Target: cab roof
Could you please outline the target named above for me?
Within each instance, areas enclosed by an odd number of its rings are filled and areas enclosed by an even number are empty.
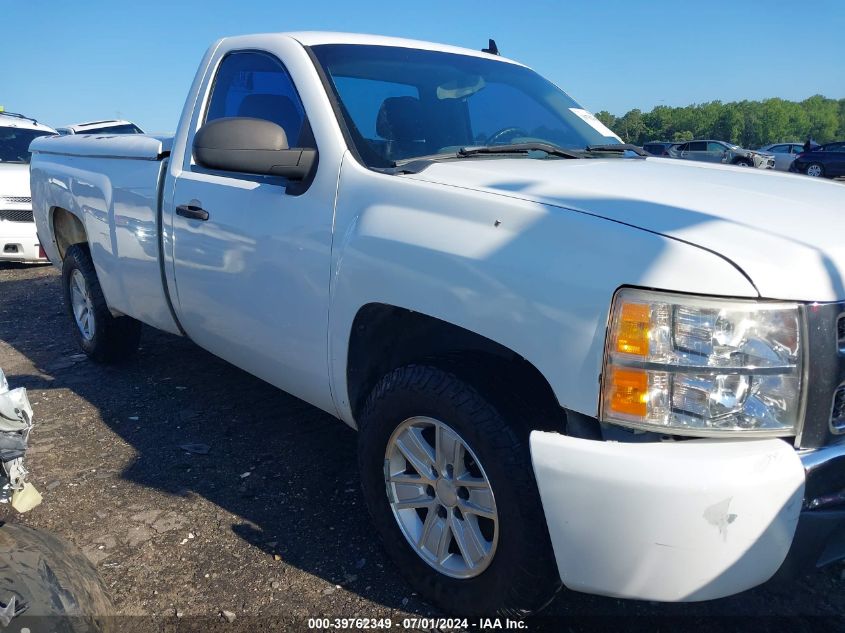
[[[269,35],[290,37],[305,46],[316,46],[330,44],[344,44],[388,46],[445,52],[497,60],[522,65],[515,61],[501,56],[482,52],[480,47],[488,45],[488,41],[478,41],[479,49],[473,49],[404,38],[379,35],[339,32],[317,31],[299,31],[297,32],[282,32]],[[246,40],[252,36],[237,36],[232,38],[224,38],[229,40],[241,37]]]

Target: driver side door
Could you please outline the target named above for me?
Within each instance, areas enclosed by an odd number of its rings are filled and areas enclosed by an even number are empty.
[[[200,346],[239,367],[303,399],[329,410],[332,406],[328,380],[327,357],[328,300],[333,190],[328,191],[322,182],[334,183],[336,179],[319,179],[321,165],[309,186],[280,177],[211,169],[198,164],[187,150],[182,169],[174,180],[172,204],[173,272],[176,292],[174,306],[184,331]],[[249,117],[271,121],[284,128],[290,147],[315,147],[306,113],[296,88],[281,60],[266,51],[232,51],[220,60],[214,79],[208,83],[206,104],[194,131],[209,122],[226,117]]]
[[[720,163],[725,160],[727,152],[727,147],[717,142],[711,141],[707,143],[706,162]]]

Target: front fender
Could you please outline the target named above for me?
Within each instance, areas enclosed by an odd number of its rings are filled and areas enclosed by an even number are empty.
[[[530,362],[545,376],[562,406],[589,415],[597,415],[599,382],[607,318],[613,293],[622,284],[696,293],[748,297],[758,296],[753,286],[730,262],[708,251],[671,238],[579,212],[501,195],[369,171],[347,156],[342,165],[336,213],[332,265],[329,354],[334,398],[344,420],[354,424],[346,387],[346,366],[351,327],[359,308],[369,303],[382,303],[420,312],[474,332],[509,348]]]

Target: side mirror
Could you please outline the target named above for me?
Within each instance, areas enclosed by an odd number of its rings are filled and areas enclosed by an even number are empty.
[[[192,149],[195,162],[210,169],[286,177],[292,180],[301,180],[308,175],[316,161],[317,150],[309,148],[289,148],[286,131],[275,123],[261,119],[242,117],[228,117],[212,121],[200,128],[195,135]]]

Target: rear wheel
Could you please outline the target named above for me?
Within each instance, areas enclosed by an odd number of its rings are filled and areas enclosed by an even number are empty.
[[[388,552],[410,585],[423,597],[449,615],[496,615],[522,617],[543,607],[561,587],[530,459],[527,430],[518,420],[508,419],[480,392],[454,374],[433,366],[411,365],[392,371],[374,389],[359,420],[359,460],[364,494],[370,513]]]
[[[87,245],[75,244],[68,248],[63,262],[62,277],[66,308],[73,324],[73,331],[78,344],[87,355],[98,362],[112,362],[121,360],[133,354],[137,349],[140,338],[141,324],[136,320],[126,316],[115,317],[110,312],[101,289]]]
[[[805,174],[812,177],[824,177],[824,169],[822,165],[814,162],[809,164],[806,169]]]

